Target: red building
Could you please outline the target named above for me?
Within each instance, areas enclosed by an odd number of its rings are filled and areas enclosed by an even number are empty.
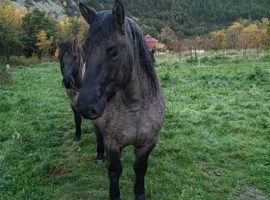
[[[157,49],[158,41],[158,40],[154,38],[149,35],[146,35],[145,38],[145,42],[146,40],[147,45],[149,48],[150,49]]]

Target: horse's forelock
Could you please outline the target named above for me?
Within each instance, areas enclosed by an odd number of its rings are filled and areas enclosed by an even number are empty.
[[[73,43],[68,41],[66,42],[64,42],[59,45],[60,53],[60,62],[63,58],[63,57],[66,53],[71,54],[73,51]]]

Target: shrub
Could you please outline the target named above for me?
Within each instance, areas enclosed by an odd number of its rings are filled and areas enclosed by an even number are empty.
[[[201,63],[208,63],[210,60],[211,59],[207,56],[205,56],[200,59]]]
[[[260,55],[260,60],[265,62],[270,61],[270,54],[265,54],[261,56]]]
[[[261,69],[257,67],[256,66],[250,74],[248,74],[247,78],[250,80],[254,80],[264,82],[268,82],[269,80],[269,71],[267,70]]]
[[[11,79],[11,75],[6,69],[4,66],[0,66],[0,84],[6,84],[10,83]]]
[[[189,64],[196,64],[197,62],[197,58],[195,57],[190,57],[186,59],[186,62]]]
[[[36,56],[35,58],[35,56],[27,58],[23,56],[11,56],[10,61],[9,65],[10,64],[12,66],[24,66],[35,65],[41,62],[40,61]]]

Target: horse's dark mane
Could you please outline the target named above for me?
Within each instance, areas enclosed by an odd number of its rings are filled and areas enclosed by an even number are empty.
[[[144,72],[147,76],[150,84],[155,91],[159,89],[157,76],[156,74],[154,64],[151,58],[150,52],[147,46],[143,36],[143,33],[140,27],[131,19],[127,17],[126,18],[126,24],[129,31],[127,31],[128,35],[132,42],[134,53],[135,61],[137,60],[136,57],[139,59],[139,66],[141,66]],[[92,35],[97,34],[103,35],[105,37],[110,35],[115,29],[112,22],[112,12],[110,11],[103,11],[97,13],[94,21],[89,30],[85,43],[88,46],[91,41]],[[135,54],[140,54],[138,55]]]
[[[147,46],[144,38],[143,33],[141,29],[132,19],[128,18],[127,17],[127,22],[129,25],[131,30],[131,34],[133,39],[133,44],[135,48],[138,48],[139,55],[140,65],[141,66],[148,77],[149,81],[151,85],[154,90],[158,90],[159,86],[158,85],[158,81],[157,76],[155,71],[155,67],[152,59],[151,58],[150,52],[148,46]]]
[[[73,43],[69,41],[68,41],[61,43],[59,46],[60,51],[59,54],[60,52],[59,56],[60,60],[62,60],[64,55],[66,54],[64,53],[69,53],[67,54],[72,55],[73,49]]]

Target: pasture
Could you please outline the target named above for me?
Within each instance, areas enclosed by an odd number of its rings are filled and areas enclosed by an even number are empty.
[[[246,61],[234,59],[233,55],[224,56],[210,55],[202,61],[200,67],[192,61],[187,60],[181,64],[176,58],[163,57],[157,60],[157,71],[164,91],[166,102],[166,114],[165,123],[161,132],[160,141],[150,156],[148,172],[146,176],[146,193],[149,200],[188,200],[192,199],[215,200],[235,199],[240,200],[265,200],[270,199],[270,71],[269,56],[265,55],[259,59],[254,59]],[[11,73],[12,79],[11,84],[0,84],[0,199],[87,199],[96,200],[108,199],[108,183],[106,163],[98,165],[94,162],[96,150],[95,137],[91,123],[84,119],[82,139],[79,144],[73,143],[73,139],[75,130],[72,112],[70,108],[68,98],[62,85],[59,65],[54,63],[44,63],[31,67],[21,67],[13,69]],[[123,200],[133,200],[133,184],[134,174],[132,166],[133,158],[133,148],[124,149],[122,157],[124,166],[121,178],[121,191]]]

